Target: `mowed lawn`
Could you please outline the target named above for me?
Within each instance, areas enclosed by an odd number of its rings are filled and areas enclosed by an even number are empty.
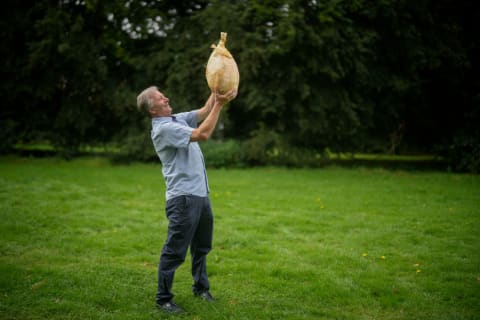
[[[190,257],[177,272],[174,284],[175,301],[187,311],[182,316],[168,317],[154,307],[159,252],[165,239],[167,224],[164,212],[164,185],[160,164],[112,165],[102,158],[79,159],[68,162],[62,160],[3,157],[0,161],[0,319],[13,319],[330,319],[480,319],[480,176],[439,172],[423,172],[362,168],[286,169],[282,168],[228,169],[208,169],[215,220],[214,249],[209,255],[208,266],[213,294],[219,300],[211,305],[191,296]]]

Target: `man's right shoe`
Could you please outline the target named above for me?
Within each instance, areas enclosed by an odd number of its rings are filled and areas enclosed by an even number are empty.
[[[205,291],[201,292],[196,292],[193,294],[197,297],[199,297],[205,301],[210,302],[214,302],[215,300],[212,295],[211,295],[209,291]]]
[[[157,307],[162,310],[166,312],[171,314],[175,314],[182,313],[183,311],[181,308],[172,301],[168,301],[170,302],[162,303],[164,304],[156,303],[156,305]]]

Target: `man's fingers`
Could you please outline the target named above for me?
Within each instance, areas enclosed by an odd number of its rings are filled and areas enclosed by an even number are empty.
[[[235,98],[237,94],[237,90],[235,89],[233,89],[223,94],[220,94],[217,89],[213,89],[212,92],[214,93],[216,101],[220,100],[226,102],[233,100]]]

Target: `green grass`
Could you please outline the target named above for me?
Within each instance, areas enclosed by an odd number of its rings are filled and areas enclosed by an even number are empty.
[[[187,310],[182,319],[480,319],[480,176],[434,172],[421,172],[378,169],[329,167],[322,169],[296,169],[268,168],[233,170],[208,170],[215,216],[214,249],[209,256],[208,265],[213,294],[220,300],[211,305],[192,297],[189,259],[178,271],[173,285],[177,303]],[[159,165],[138,164],[113,166],[100,158],[79,159],[72,161],[3,157],[0,161],[0,319],[169,319],[154,307],[157,265],[167,226],[164,210],[164,184]]]

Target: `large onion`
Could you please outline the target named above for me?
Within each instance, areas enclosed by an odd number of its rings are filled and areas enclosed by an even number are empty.
[[[212,44],[213,51],[211,54],[206,67],[206,78],[209,86],[212,91],[217,91],[222,94],[234,89],[238,90],[239,82],[239,73],[237,65],[232,55],[225,46],[227,35],[225,32],[221,32],[221,38],[217,45]]]

